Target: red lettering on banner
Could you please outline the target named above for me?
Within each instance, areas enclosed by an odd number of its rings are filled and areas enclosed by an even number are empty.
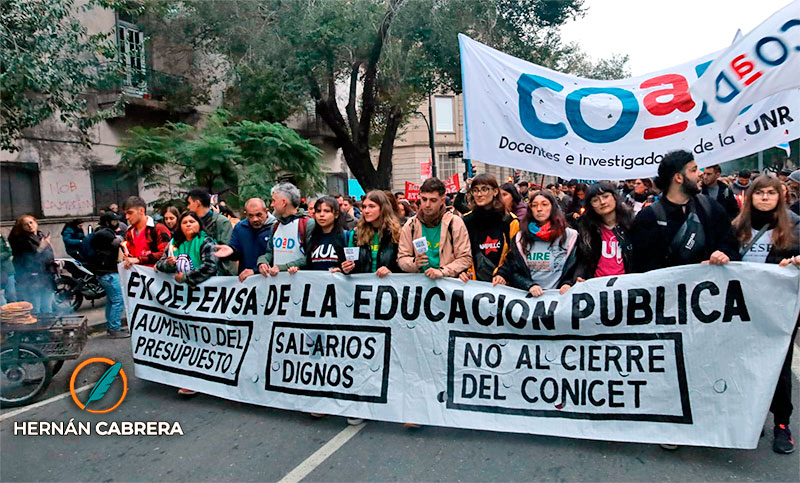
[[[654,116],[662,116],[667,115],[677,110],[684,113],[691,111],[695,106],[695,102],[693,101],[689,92],[689,86],[685,77],[677,74],[665,74],[644,81],[639,87],[644,89],[666,85],[672,86],[670,88],[654,90],[646,95],[642,101],[646,110]],[[683,121],[673,124],[645,129],[643,135],[645,140],[661,138],[681,132],[687,129],[689,121]],[[658,100],[665,96],[672,96],[669,100],[665,102]]]
[[[755,64],[748,60],[743,60],[747,57],[745,53],[734,58],[731,62],[731,66],[741,81],[746,76],[755,70]],[[744,81],[744,85],[748,86],[762,76],[763,72],[759,71],[754,73],[751,77]]]

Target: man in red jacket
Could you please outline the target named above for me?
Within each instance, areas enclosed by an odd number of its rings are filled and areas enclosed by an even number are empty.
[[[124,248],[126,269],[133,264],[138,264],[146,266],[153,266],[162,256],[171,238],[170,232],[165,225],[155,222],[152,217],[146,215],[146,204],[140,197],[132,196],[126,200],[123,207],[129,226],[125,236]]]

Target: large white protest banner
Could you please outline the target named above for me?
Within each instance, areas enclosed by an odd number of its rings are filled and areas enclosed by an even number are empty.
[[[664,153],[678,149],[693,151],[697,162],[701,167],[728,161],[757,152],[800,137],[800,96],[797,90],[786,91],[753,104],[726,133],[713,118],[702,101],[692,96],[690,88],[710,65],[717,54],[710,54],[691,62],[648,75],[612,81],[590,80],[556,72],[498,51],[459,34],[465,115],[464,158],[569,178],[594,179],[625,179],[654,176]]]
[[[136,374],[140,378],[238,401],[279,408],[386,421],[620,441],[755,448],[800,309],[800,270],[771,265],[732,263],[728,266],[686,266],[636,275],[595,279],[579,284],[562,297],[555,290],[535,299],[513,288],[449,279],[433,281],[421,275],[351,276],[306,271],[269,278],[254,276],[241,283],[234,277],[216,277],[193,289],[147,267],[120,268]]]
[[[736,39],[732,45],[719,54],[697,82],[692,87],[692,92],[707,105],[707,111],[717,122],[718,127],[724,131],[733,123],[739,113],[753,103],[785,90],[800,87],[800,0],[795,0],[772,16],[745,36]],[[795,91],[795,96],[800,96],[800,91]]]

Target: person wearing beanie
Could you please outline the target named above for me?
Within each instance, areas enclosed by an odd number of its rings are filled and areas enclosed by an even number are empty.
[[[120,246],[123,240],[116,232],[119,222],[116,216],[112,213],[104,213],[100,218],[99,226],[92,234],[90,244],[94,254],[88,262],[90,268],[97,276],[99,282],[106,292],[107,300],[105,307],[105,314],[107,326],[107,333],[110,338],[125,338],[130,337],[130,332],[121,328],[121,320],[124,308],[123,297],[118,269],[118,264],[120,260]]]

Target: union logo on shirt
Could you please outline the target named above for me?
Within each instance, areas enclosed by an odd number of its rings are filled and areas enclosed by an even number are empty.
[[[500,239],[493,239],[489,236],[487,236],[485,241],[478,247],[487,254],[494,252],[498,252],[500,245]]]

